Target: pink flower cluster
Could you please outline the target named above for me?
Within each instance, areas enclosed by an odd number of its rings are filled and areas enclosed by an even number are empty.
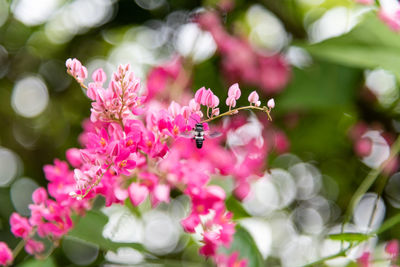
[[[41,239],[51,240],[56,247],[59,241],[73,226],[71,215],[74,213],[82,215],[91,207],[89,200],[79,201],[70,197],[69,194],[75,187],[75,181],[73,177],[73,173],[69,168],[67,163],[56,159],[53,165],[46,165],[44,168],[45,175],[48,181],[47,190],[44,188],[39,188],[35,190],[32,196],[33,204],[29,205],[29,209],[31,210],[31,214],[29,218],[22,217],[17,213],[13,213],[10,218],[11,231],[15,236],[23,239],[25,243],[25,251],[30,254],[39,257],[45,252],[45,246]],[[70,157],[71,151],[67,152],[67,158]]]
[[[153,99],[146,102],[145,97],[139,94],[140,83],[131,71],[129,65],[121,66],[113,75],[107,88],[102,87],[107,79],[103,69],[97,69],[92,75],[93,81],[86,86],[84,82],[87,75],[86,69],[77,59],[68,59],[67,70],[87,92],[87,96],[92,100],[91,117],[83,123],[84,131],[79,138],[83,149],[72,148],[65,153],[69,163],[56,159],[52,165],[44,166],[45,176],[49,182],[47,189],[39,188],[34,192],[30,218],[25,218],[15,213],[11,216],[10,222],[12,234],[25,240],[25,249],[28,253],[40,256],[45,249],[39,238],[49,238],[57,246],[59,239],[73,227],[72,214],[84,215],[97,195],[101,195],[105,198],[106,206],[123,203],[128,198],[134,206],[140,205],[148,197],[154,207],[161,202],[170,202],[170,189],[176,189],[187,195],[191,201],[191,212],[181,223],[187,233],[198,233],[202,235],[200,253],[211,258],[220,266],[246,266],[246,260],[239,259],[238,254],[226,255],[220,253],[220,246],[230,247],[235,230],[232,214],[225,207],[226,193],[221,187],[208,184],[212,176],[233,176],[236,187],[234,192],[239,199],[245,198],[249,192],[249,180],[262,176],[265,158],[271,147],[262,136],[251,138],[245,143],[235,147],[236,151],[224,149],[223,138],[207,139],[203,149],[197,149],[192,140],[180,136],[191,131],[197,123],[202,123],[206,132],[209,127],[202,119],[205,111],[208,121],[220,116],[236,114],[239,109],[247,108],[260,110],[269,114],[275,104],[272,98],[268,103],[268,107],[260,107],[261,103],[257,92],[252,92],[249,97],[250,106],[234,109],[236,101],[242,94],[238,84],[232,85],[229,90],[227,103],[230,110],[224,114],[219,114],[219,99],[210,89],[200,88],[186,106],[173,101],[167,106]],[[239,129],[247,121],[239,117],[230,124],[218,128],[224,136]],[[236,154],[240,150],[240,160]],[[75,170],[69,169],[70,164]]]
[[[255,50],[246,39],[235,37],[226,32],[217,13],[209,11],[199,15],[197,21],[201,28],[211,33],[217,45],[222,58],[222,65],[224,73],[228,80],[232,82],[238,79],[248,84],[260,87],[267,93],[275,93],[280,91],[285,87],[289,80],[291,75],[290,67],[283,56],[280,54],[276,54],[269,56],[260,53]]]

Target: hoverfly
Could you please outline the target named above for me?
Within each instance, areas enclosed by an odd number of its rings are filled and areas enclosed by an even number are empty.
[[[218,137],[222,135],[223,134],[219,132],[215,132],[209,133],[206,131],[204,131],[204,127],[203,123],[196,123],[194,128],[193,128],[191,132],[183,133],[180,134],[180,136],[187,138],[191,138],[195,140],[197,149],[201,149],[202,148],[205,137],[206,136],[210,138],[214,138]]]

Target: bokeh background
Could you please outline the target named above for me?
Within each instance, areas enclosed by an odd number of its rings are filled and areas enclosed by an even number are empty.
[[[201,30],[193,22],[193,16],[207,8],[234,3],[234,7],[222,15],[223,25],[232,36],[246,39],[258,53],[280,54],[289,65],[287,82],[277,90],[261,90],[262,100],[275,97],[276,107],[273,112],[274,126],[279,130],[278,151],[268,157],[268,161],[271,177],[262,179],[253,185],[253,196],[237,209],[259,218],[241,222],[250,233],[263,233],[256,243],[267,266],[297,266],[316,258],[320,235],[338,228],[351,197],[371,169],[379,166],[386,158],[399,129],[400,34],[392,31],[376,17],[374,7],[359,5],[349,0],[291,0],[239,1],[129,0],[20,0],[12,1],[0,0],[0,239],[13,247],[18,243],[9,230],[9,216],[15,210],[26,217],[33,190],[46,184],[42,169],[45,164],[51,164],[54,158],[65,159],[65,149],[79,146],[78,137],[82,129],[81,122],[90,115],[90,102],[65,71],[65,59],[72,57],[77,58],[88,67],[89,73],[100,66],[109,74],[120,64],[130,63],[145,89],[147,75],[152,68],[168,60],[177,53],[183,56],[193,53],[195,62],[191,87],[194,91],[203,86],[209,87],[224,100],[229,85],[221,68],[221,56],[217,52],[217,45],[210,34]],[[147,246],[168,258],[190,259],[198,265],[209,264],[200,260],[182,236],[178,221],[187,203],[184,199],[177,199],[175,203],[148,214],[139,222],[119,208],[106,211],[106,215],[115,214],[114,225],[108,225],[108,236],[120,241],[131,234],[120,230],[121,225],[135,225]],[[135,251],[122,251],[118,254],[105,253],[98,248],[67,239],[46,264],[53,266],[98,265],[108,262],[135,264],[141,256]],[[389,184],[378,204],[374,224],[378,227],[382,220],[397,214],[400,206],[400,176],[395,162],[387,173]],[[370,193],[363,197],[350,228],[365,229],[377,195]],[[395,227],[382,234],[380,242],[400,237],[400,229]],[[160,241],[161,233],[154,229],[170,227],[171,236]],[[240,86],[244,95],[259,87],[242,82]],[[17,262],[30,266],[38,264],[23,254]],[[370,192],[378,191],[382,186],[378,183]],[[350,261],[331,263],[341,267]]]

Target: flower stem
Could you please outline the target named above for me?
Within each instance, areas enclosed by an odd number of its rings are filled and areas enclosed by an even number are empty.
[[[12,251],[14,260],[21,251],[24,247],[26,242],[23,238]]]
[[[400,151],[400,136],[398,136],[396,140],[392,146],[391,152],[387,160],[383,163],[376,169],[372,169],[360,185],[354,194],[346,211],[344,219],[341,228],[341,233],[345,232],[344,231],[344,225],[350,221],[352,214],[354,210],[361,198],[378,178],[380,174],[383,170]]]
[[[270,115],[270,111],[267,107],[263,106],[264,107],[251,106],[245,106],[230,110],[217,116],[212,117],[202,121],[200,122],[203,123],[209,122],[218,118],[220,118],[224,116],[232,115],[236,114],[239,110],[250,109],[254,109],[262,111],[266,113],[268,117],[268,120],[272,121],[272,117]]]
[[[333,254],[329,256],[327,256],[313,262],[303,265],[302,267],[320,266],[323,263],[328,260],[334,259],[338,257],[346,256],[346,252],[356,245],[358,244],[351,244],[346,248],[341,250],[335,254]]]

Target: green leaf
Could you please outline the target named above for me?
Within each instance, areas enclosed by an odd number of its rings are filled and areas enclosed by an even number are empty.
[[[55,267],[57,266],[54,261],[52,257],[49,257],[43,260],[33,259],[31,259],[25,262],[18,265],[18,267]]]
[[[250,217],[250,216],[247,212],[243,207],[241,203],[234,197],[232,195],[227,198],[226,203],[227,209],[233,213],[233,217],[235,221],[236,220],[241,218]]]
[[[400,223],[400,214],[398,214],[388,219],[381,225],[379,229],[374,232],[377,234],[379,234],[394,227],[396,225]]]
[[[102,233],[103,229],[106,224],[108,220],[107,216],[98,211],[89,211],[84,217],[80,218],[73,229],[68,234],[68,236],[74,238],[91,243],[97,245],[104,250],[111,250],[115,251],[121,247],[130,247],[140,251],[145,251],[144,247],[140,244],[136,243],[117,243],[103,237]]]
[[[365,16],[364,20],[351,31],[349,33],[314,44],[310,45],[303,45],[304,48],[314,56],[323,59],[349,66],[363,68],[382,68],[393,72],[400,82],[400,35],[395,33],[379,20],[376,15],[369,14]]]
[[[228,253],[232,253],[236,251],[239,252],[240,259],[248,259],[248,267],[261,267],[265,266],[264,262],[260,253],[253,239],[249,233],[243,228],[239,226],[236,226],[236,232],[234,236],[234,241],[229,249],[223,249],[223,252]]]
[[[366,240],[372,237],[371,235],[359,233],[342,233],[340,234],[333,234],[328,236],[330,239],[335,240],[351,242],[361,242]]]
[[[284,112],[296,110],[314,111],[329,110],[334,110],[338,111],[353,104],[356,97],[356,92],[361,76],[361,71],[353,68],[344,67],[339,65],[326,62],[320,62],[316,61],[311,67],[304,69],[293,68],[293,78],[291,82],[287,87],[276,99],[277,106],[276,111],[280,112]]]

